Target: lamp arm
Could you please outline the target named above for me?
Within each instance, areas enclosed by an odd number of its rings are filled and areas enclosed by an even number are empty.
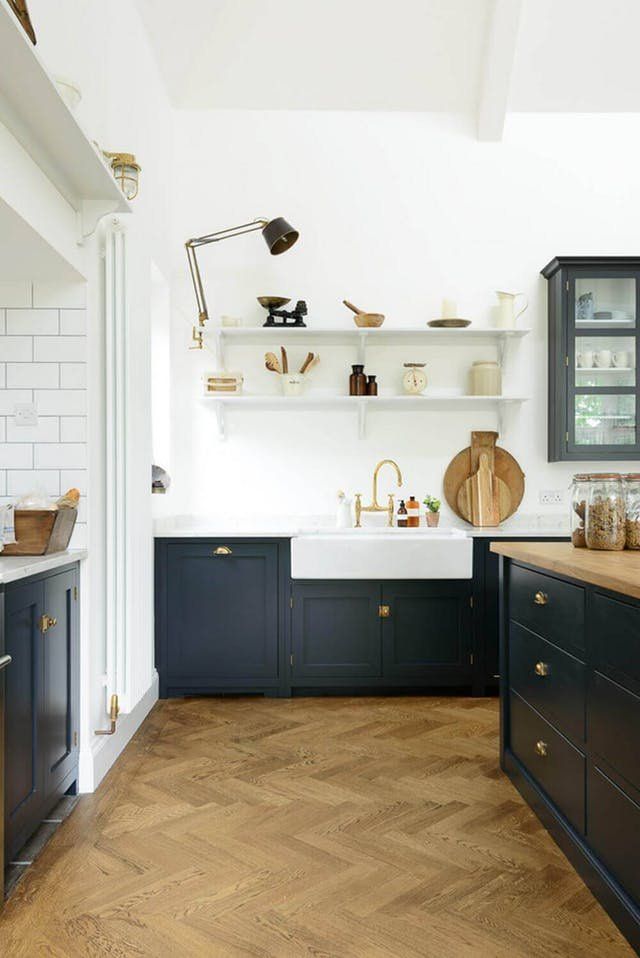
[[[209,319],[203,285],[196,255],[196,249],[201,246],[207,245],[255,231],[264,229],[269,221],[265,219],[257,219],[250,222],[199,237],[189,239],[185,243],[190,271],[198,308],[198,318],[199,326],[202,327]]]

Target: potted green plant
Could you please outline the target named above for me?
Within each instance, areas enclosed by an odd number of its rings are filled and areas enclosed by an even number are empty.
[[[439,524],[441,501],[435,497],[428,494],[423,501],[423,502],[426,507],[426,518],[427,526],[435,528]]]

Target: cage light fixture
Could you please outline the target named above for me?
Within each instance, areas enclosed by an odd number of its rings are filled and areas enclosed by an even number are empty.
[[[139,187],[139,175],[141,168],[137,162],[134,154],[121,152],[113,152],[103,151],[103,155],[109,160],[114,177],[127,199],[132,200],[138,195]]]

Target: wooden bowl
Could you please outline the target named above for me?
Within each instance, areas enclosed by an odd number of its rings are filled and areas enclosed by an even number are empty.
[[[278,296],[258,296],[257,299],[260,305],[267,309],[273,308],[276,309],[290,302],[290,298]]]
[[[383,324],[385,317],[383,314],[369,313],[360,313],[354,316],[355,325],[361,328],[372,328],[379,327]]]

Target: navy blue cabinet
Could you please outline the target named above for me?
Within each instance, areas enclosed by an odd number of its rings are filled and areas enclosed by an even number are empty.
[[[283,595],[283,583],[288,577],[288,552],[279,540],[158,540],[156,547],[156,662],[160,677],[160,696],[232,691],[263,691],[277,694],[280,686],[282,667],[281,639],[284,629],[284,610],[288,603]]]
[[[471,679],[471,583],[465,580],[437,581],[394,581],[383,584],[383,656],[385,676],[404,679],[408,682],[421,684],[425,680],[435,685],[450,680],[452,684],[469,684]]]
[[[341,677],[358,678],[381,676],[380,608],[381,596],[379,584],[366,581],[295,581],[292,588],[292,683],[314,678],[328,679]]]
[[[8,859],[15,854],[63,794],[76,783],[78,754],[79,644],[77,586],[77,567],[7,585],[3,594],[4,606],[3,629],[5,650],[12,660],[5,672],[5,764],[4,777],[5,799],[4,835],[5,855]]]

